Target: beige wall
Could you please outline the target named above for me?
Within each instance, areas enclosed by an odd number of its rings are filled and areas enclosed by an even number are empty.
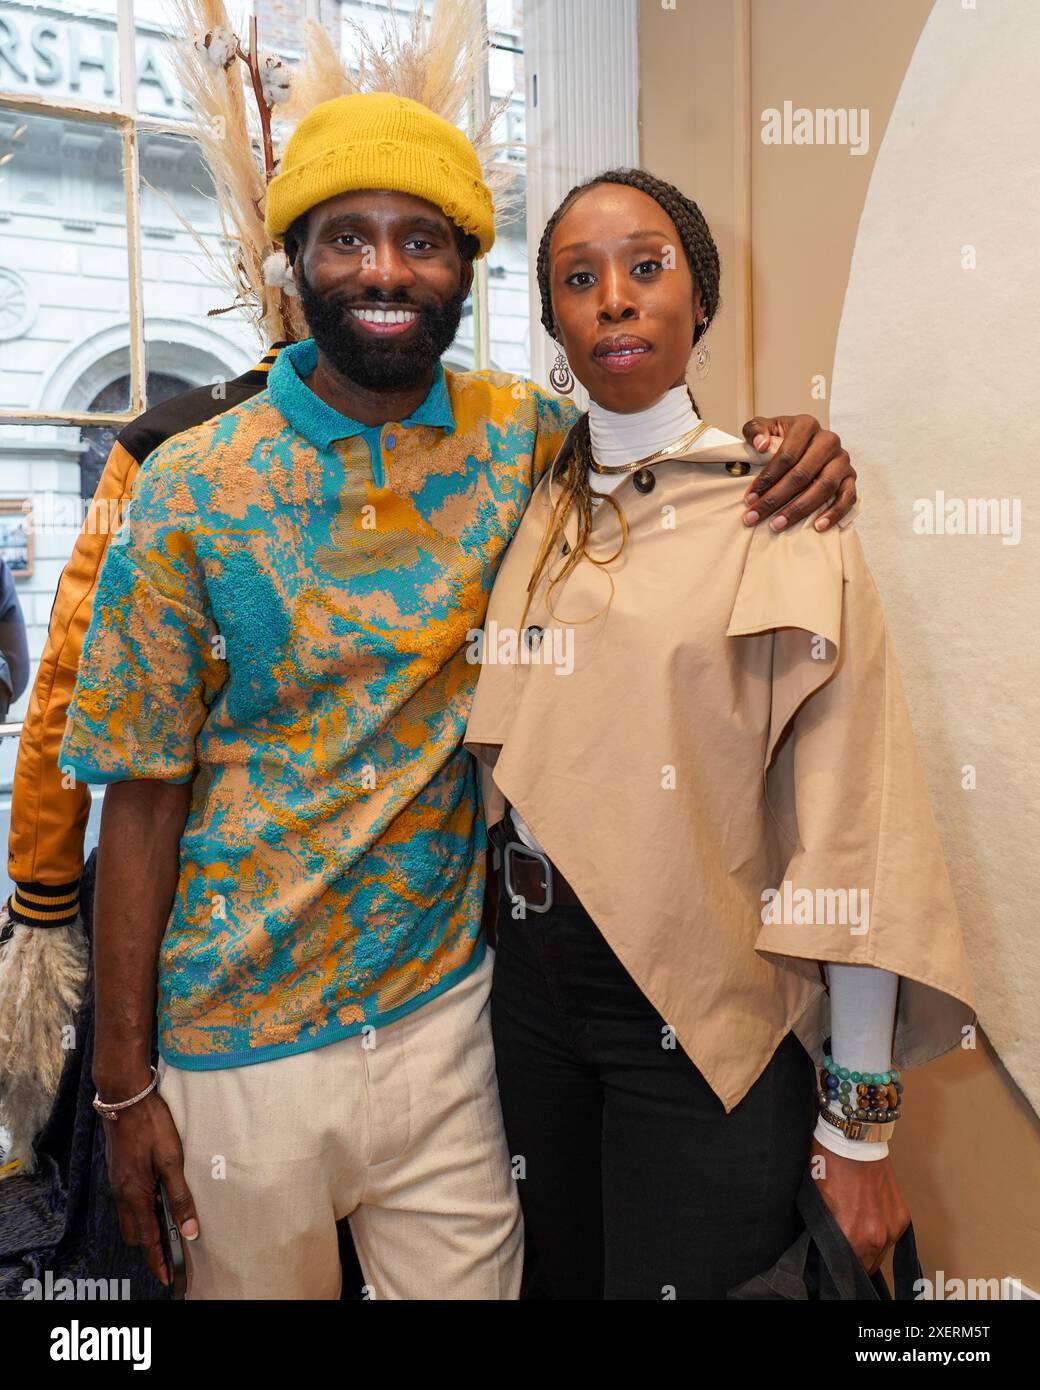
[[[812,376],[823,373],[829,390],[837,331],[860,214],[884,129],[932,0],[873,0],[870,5],[822,0],[679,0],[640,0],[641,163],[699,202],[719,246],[722,263],[722,311],[709,336],[713,362],[707,380],[690,378],[702,415],[735,430],[749,414],[811,412],[826,422],[828,402],[811,396]],[[984,1279],[1013,1275],[1040,1291],[1040,1121],[982,1036],[976,1051],[953,1053],[908,1077],[906,1113],[892,1151],[897,1174],[911,1207],[925,1274],[941,1268],[949,1278]],[[766,147],[759,138],[761,111],[788,100],[807,107],[870,108],[870,153],[859,158],[840,147]],[[861,491],[869,498],[871,479],[861,475]]]

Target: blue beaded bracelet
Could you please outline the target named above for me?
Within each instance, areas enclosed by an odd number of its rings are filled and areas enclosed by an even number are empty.
[[[877,1123],[890,1123],[900,1118],[903,1092],[899,1071],[894,1068],[878,1073],[862,1072],[839,1066],[831,1055],[831,1037],[824,1040],[824,1057],[819,1076],[820,1083],[819,1100],[821,1109],[827,1108],[832,1101],[839,1103],[844,1116],[862,1121]],[[856,1105],[852,1104],[852,1085],[856,1086]]]

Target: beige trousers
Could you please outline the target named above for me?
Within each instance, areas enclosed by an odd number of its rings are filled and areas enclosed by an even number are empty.
[[[461,981],[405,1017],[379,1028],[301,1053],[248,1066],[208,1071],[187,1071],[160,1061],[160,1091],[183,1139],[186,1179],[198,1211],[200,1234],[187,1249],[190,1299],[338,1299],[342,1283],[335,1222],[347,1215],[370,1297],[381,1299],[517,1299],[522,1275],[522,1221],[500,1112],[489,1013],[493,952],[489,947],[481,964]]]

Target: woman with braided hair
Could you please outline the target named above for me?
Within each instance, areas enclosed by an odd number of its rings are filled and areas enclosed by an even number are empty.
[[[773,1263],[802,1229],[795,1201],[808,1164],[850,1245],[871,1274],[910,1221],[888,1151],[902,1108],[902,1070],[949,1052],[973,1018],[972,993],[955,906],[879,598],[848,515],[829,525],[826,491],[787,529],[749,528],[734,546],[732,525],[768,455],[701,419],[685,378],[719,305],[719,254],[698,206],[673,186],[641,170],[610,170],[571,190],[544,230],[537,265],[543,321],[591,398],[537,487],[496,579],[481,644],[482,668],[465,740],[481,761],[486,818],[502,863],[492,1009],[500,1095],[528,1239],[550,1298],[720,1298]]]

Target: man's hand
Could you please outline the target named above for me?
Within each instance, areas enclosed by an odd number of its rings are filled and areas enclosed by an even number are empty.
[[[165,1186],[171,1210],[184,1239],[193,1240],[199,1232],[196,1210],[184,1176],[182,1144],[169,1109],[155,1090],[143,1100],[119,1114],[117,1120],[105,1119],[107,1160],[110,1183],[118,1213],[122,1237],[128,1246],[140,1246],[150,1269],[161,1282],[168,1285],[173,1277],[164,1260],[156,1207],[159,1181]]]
[[[856,501],[856,473],[837,433],[823,430],[815,417],[806,414],[789,417],[755,417],[743,426],[743,437],[759,452],[765,453],[769,447],[769,435],[780,436],[782,441],[778,450],[756,477],[744,499],[749,508],[743,519],[746,525],[754,525],[769,516],[771,529],[778,530],[805,517],[833,498],[832,504],[814,522],[814,528],[821,531],[845,517]]]
[[[844,1157],[829,1150],[814,1139],[811,1146],[811,1157],[823,1156],[826,1176],[816,1179],[823,1197],[841,1229],[869,1275],[875,1273],[880,1267],[888,1248],[896,1242],[910,1223],[911,1214],[897,1185],[890,1156],[873,1162]]]

